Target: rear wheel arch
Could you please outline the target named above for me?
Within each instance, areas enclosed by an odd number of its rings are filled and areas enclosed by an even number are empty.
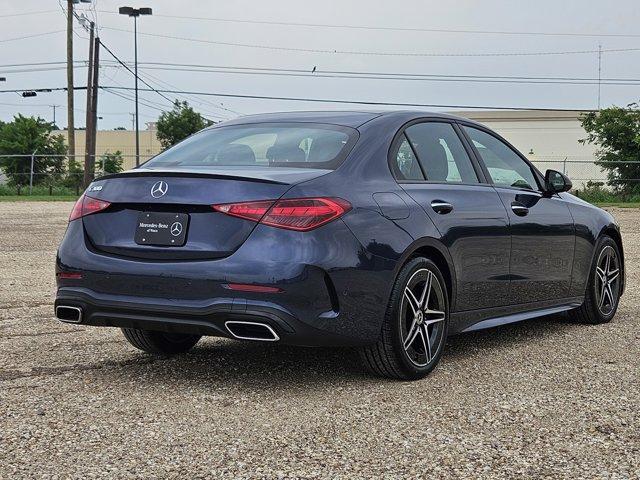
[[[434,262],[441,272],[444,278],[451,311],[455,311],[456,285],[455,271],[452,260],[448,251],[445,246],[437,240],[432,238],[423,238],[413,243],[407,248],[397,264],[394,274],[394,282],[402,268],[412,259],[418,257],[424,257]]]

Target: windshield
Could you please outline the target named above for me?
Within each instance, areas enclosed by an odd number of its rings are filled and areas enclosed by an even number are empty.
[[[334,169],[345,159],[357,139],[357,131],[347,127],[319,124],[297,123],[299,124],[266,123],[226,126],[205,130],[194,135],[158,155],[144,164],[144,168],[163,167],[201,167],[234,166],[283,167]]]

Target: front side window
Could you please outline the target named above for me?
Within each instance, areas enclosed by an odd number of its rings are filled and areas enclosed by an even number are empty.
[[[144,164],[144,168],[215,167],[220,166],[313,168],[334,169],[344,160],[357,139],[357,131],[348,127],[314,124],[292,124],[266,123],[226,126],[204,130],[163,152]]]
[[[497,138],[481,130],[471,127],[463,126],[464,129],[471,139],[479,153],[495,185],[499,186],[508,187],[523,188],[533,190],[538,190],[538,185],[535,176],[530,166],[506,144]]]
[[[428,181],[452,183],[478,183],[478,178],[470,159],[458,135],[450,123],[426,122],[413,125],[407,128],[405,133],[417,155]]]

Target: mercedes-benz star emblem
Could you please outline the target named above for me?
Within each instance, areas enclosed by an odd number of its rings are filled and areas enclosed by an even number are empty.
[[[152,187],[151,188],[151,196],[155,198],[159,198],[163,196],[167,193],[168,189],[168,186],[166,182],[162,181],[157,181],[159,182],[154,183]]]
[[[174,222],[171,226],[170,231],[172,235],[177,237],[178,236],[182,233],[183,227],[181,223],[179,222]]]

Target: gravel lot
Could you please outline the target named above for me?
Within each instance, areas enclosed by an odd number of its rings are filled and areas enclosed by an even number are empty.
[[[640,478],[640,244],[640,210],[618,209],[613,212],[622,224],[628,269],[628,289],[613,324],[598,326],[574,325],[559,316],[451,338],[442,360],[432,375],[423,381],[404,383],[368,378],[360,369],[357,355],[348,350],[315,350],[252,344],[206,338],[188,355],[167,359],[154,359],[130,347],[118,330],[67,326],[53,319],[55,249],[63,234],[70,203],[0,203],[0,478],[136,477],[173,478],[387,477],[560,478]]]

